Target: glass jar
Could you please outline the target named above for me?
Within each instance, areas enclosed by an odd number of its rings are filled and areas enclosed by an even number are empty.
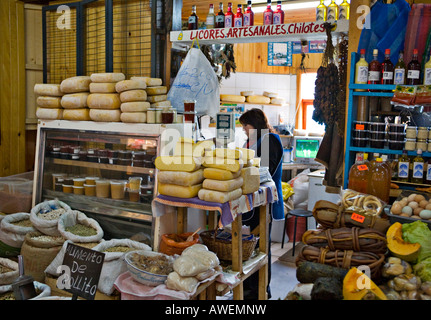
[[[154,108],[148,108],[147,111],[147,123],[151,123],[152,124],[156,123],[156,109]]]
[[[426,141],[427,140],[420,140],[422,141],[417,141],[416,144],[416,150],[420,149],[424,151],[428,149],[428,145]]]
[[[155,114],[156,122],[154,123],[162,123],[162,116],[163,108],[161,107],[156,107]]]
[[[426,127],[419,127],[417,133],[417,139],[426,140],[428,137],[428,128]]]
[[[162,112],[162,123],[165,124],[173,123],[174,118],[174,114],[171,110],[167,109],[164,109]]]
[[[406,138],[409,139],[416,139],[417,135],[417,128],[415,127],[410,126],[406,128]]]
[[[416,150],[416,139],[406,139],[405,144],[405,150],[411,151]]]

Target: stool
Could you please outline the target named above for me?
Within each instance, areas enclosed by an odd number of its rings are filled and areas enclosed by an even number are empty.
[[[312,217],[312,212],[307,210],[301,209],[293,209],[295,210],[290,210],[286,215],[285,217],[284,230],[282,238],[281,248],[283,248],[284,244],[285,235],[286,233],[287,217],[289,214],[295,217],[294,227],[294,231],[293,244],[292,256],[294,256],[295,250],[296,234],[297,222],[297,218],[300,217],[309,218],[307,217]]]

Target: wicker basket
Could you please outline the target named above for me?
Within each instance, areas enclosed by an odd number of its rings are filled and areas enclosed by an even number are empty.
[[[216,254],[220,260],[232,261],[232,244],[231,240],[218,239],[214,236],[216,235],[214,230],[207,231],[200,232],[200,236],[204,245],[208,246],[208,249]],[[258,237],[254,236],[251,240],[242,240],[242,260],[244,261],[248,260],[251,256],[256,246],[257,240],[258,242]]]

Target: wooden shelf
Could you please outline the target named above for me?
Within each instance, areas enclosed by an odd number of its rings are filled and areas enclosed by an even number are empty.
[[[326,40],[327,36],[323,26],[324,22],[304,22],[275,25],[259,25],[237,28],[238,27],[228,28],[191,30],[170,31],[170,38],[171,42],[181,44],[191,44],[196,38],[199,44],[214,44],[237,43],[274,42],[300,41],[305,40]],[[337,38],[343,34],[347,34],[349,29],[349,20],[341,20],[339,21],[327,21],[335,24],[335,29],[332,34],[332,38]]]

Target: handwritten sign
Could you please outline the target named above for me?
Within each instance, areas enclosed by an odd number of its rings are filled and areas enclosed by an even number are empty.
[[[61,288],[73,294],[73,300],[78,296],[88,300],[94,300],[100,275],[104,260],[105,254],[94,250],[68,243],[63,260],[63,265],[68,267],[70,279],[69,285]]]

